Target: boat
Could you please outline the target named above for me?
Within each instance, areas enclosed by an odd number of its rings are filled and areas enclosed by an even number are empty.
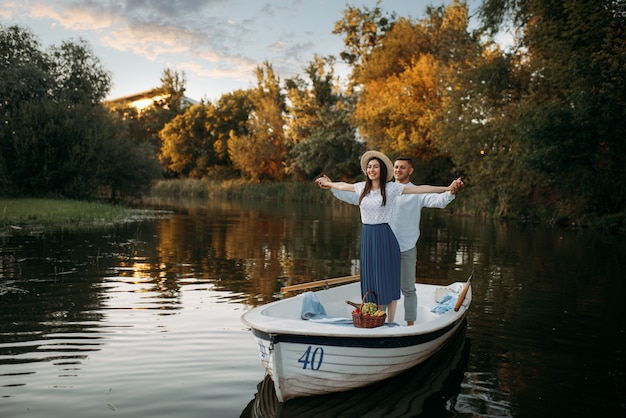
[[[345,301],[361,301],[360,282],[345,284],[313,292],[309,291],[253,308],[243,314],[241,319],[251,330],[259,351],[261,361],[273,383],[276,397],[280,403],[296,398],[347,391],[388,379],[425,361],[438,351],[455,333],[464,321],[471,302],[471,275],[467,282],[457,282],[444,286],[415,283],[419,301],[417,319],[412,327],[399,323],[387,323],[374,328],[362,328],[354,326],[352,319],[353,307]],[[396,318],[404,318],[403,301],[399,300]]]
[[[470,342],[466,337],[467,327],[466,320],[445,345],[427,360],[389,379],[349,391],[316,396],[298,398],[283,402],[278,401],[272,379],[268,374],[257,386],[257,392],[241,413],[240,418],[278,418],[297,417],[301,418],[334,417],[353,417],[374,416],[394,418],[409,417],[440,417],[456,415],[454,400],[461,394],[461,387],[469,360]]]

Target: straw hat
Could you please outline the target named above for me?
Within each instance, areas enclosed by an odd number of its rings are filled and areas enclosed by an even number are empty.
[[[371,150],[366,152],[362,155],[360,160],[361,166],[363,172],[367,177],[367,167],[368,163],[372,158],[376,157],[383,161],[387,167],[387,181],[389,181],[393,178],[394,172],[394,167],[392,162],[387,156],[380,152],[375,150]]]

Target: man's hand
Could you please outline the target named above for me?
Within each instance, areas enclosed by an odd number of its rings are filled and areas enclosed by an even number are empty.
[[[461,178],[459,177],[452,182],[449,187],[450,187],[450,193],[453,194],[453,195],[457,193],[460,188],[464,186],[464,184]]]

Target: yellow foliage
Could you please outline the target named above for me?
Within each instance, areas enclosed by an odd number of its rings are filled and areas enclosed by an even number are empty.
[[[441,108],[443,81],[442,75],[445,71],[437,60],[430,54],[425,54],[415,60],[401,72],[382,79],[372,80],[364,87],[362,95],[356,109],[356,119],[370,147],[381,149],[387,152],[399,154],[412,150],[428,150],[431,146],[432,124]]]

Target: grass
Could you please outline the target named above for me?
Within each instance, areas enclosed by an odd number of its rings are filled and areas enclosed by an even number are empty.
[[[54,228],[72,229],[90,226],[110,224],[128,221],[137,217],[138,211],[111,204],[54,199],[25,199],[0,199],[0,232],[8,232],[20,230],[32,230]]]

